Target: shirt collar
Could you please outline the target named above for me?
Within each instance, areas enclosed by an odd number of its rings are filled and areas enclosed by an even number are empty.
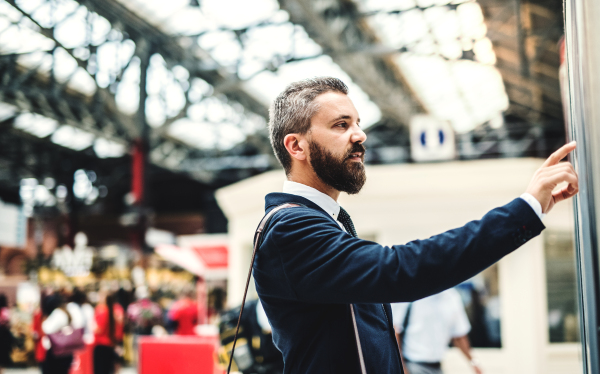
[[[337,220],[340,209],[340,205],[333,199],[329,196],[313,188],[303,184],[291,181],[285,181],[283,187],[283,192],[303,197],[311,201],[317,205],[336,220]]]

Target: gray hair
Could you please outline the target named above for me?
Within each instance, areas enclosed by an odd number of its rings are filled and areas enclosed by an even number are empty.
[[[275,155],[285,170],[286,175],[289,175],[291,168],[291,158],[284,145],[284,139],[286,135],[294,133],[304,134],[309,131],[311,123],[311,119],[319,109],[313,100],[320,94],[331,91],[346,94],[348,93],[348,87],[339,79],[331,77],[316,77],[292,83],[286,87],[284,91],[278,95],[271,106],[269,111],[270,115],[269,124],[270,139]]]

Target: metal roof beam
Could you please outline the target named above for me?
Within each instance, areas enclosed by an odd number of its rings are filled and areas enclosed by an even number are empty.
[[[391,59],[388,49],[383,48],[380,53],[376,53],[377,39],[366,23],[353,2],[338,0],[279,0],[281,8],[289,12],[291,21],[303,26],[311,38],[315,40],[323,49],[369,96],[374,103],[378,105],[384,117],[392,120],[398,124],[407,126],[413,114],[424,111],[423,107],[402,77],[401,73]],[[372,53],[347,53],[351,51],[359,51],[368,45],[373,46]]]

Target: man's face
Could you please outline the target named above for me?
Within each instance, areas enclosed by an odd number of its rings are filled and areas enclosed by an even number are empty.
[[[309,161],[316,174],[323,182],[339,191],[355,194],[359,192],[366,181],[366,177],[364,165],[364,158],[365,148],[362,143],[366,140],[366,136],[359,126],[360,119],[355,107],[347,95],[335,92],[328,92],[318,96],[314,101],[319,105],[319,109],[311,121],[311,127],[308,135],[309,149]]]

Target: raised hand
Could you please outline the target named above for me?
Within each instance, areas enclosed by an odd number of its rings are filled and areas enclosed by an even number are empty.
[[[578,176],[570,162],[559,162],[577,147],[574,141],[563,146],[552,154],[535,173],[526,191],[534,197],[540,202],[543,213],[548,213],[556,203],[574,196],[579,191],[578,182]],[[562,182],[567,182],[568,185],[556,191],[553,190]]]

